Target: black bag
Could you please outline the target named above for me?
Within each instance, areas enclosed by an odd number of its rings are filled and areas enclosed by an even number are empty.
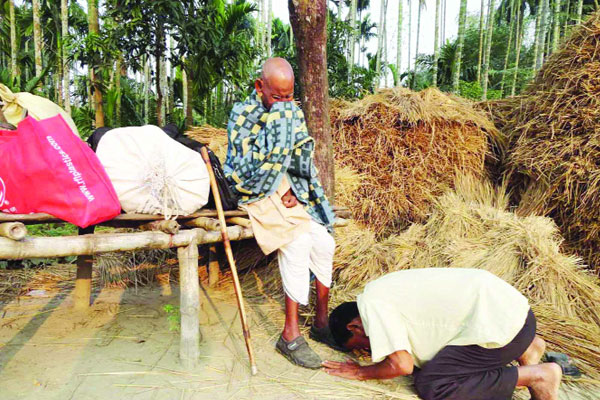
[[[221,163],[217,157],[209,147],[184,136],[176,137],[177,141],[189,148],[201,154],[201,148],[206,147],[208,151],[209,157],[215,177],[219,191],[223,208],[225,211],[230,210],[236,210],[238,207],[238,199],[236,195],[231,189],[223,171]],[[208,202],[205,207],[215,209],[216,207],[213,195],[211,190]]]

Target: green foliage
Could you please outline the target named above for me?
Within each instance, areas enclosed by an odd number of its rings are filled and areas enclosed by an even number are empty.
[[[170,331],[180,331],[180,326],[181,316],[179,307],[169,304],[163,305],[163,309],[167,315],[167,320]]]

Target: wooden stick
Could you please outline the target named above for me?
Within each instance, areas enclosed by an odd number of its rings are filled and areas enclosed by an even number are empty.
[[[226,254],[228,259],[232,274],[237,302],[241,320],[242,327],[251,367],[251,374],[256,375],[258,371],[254,358],[250,333],[247,322],[241,288],[238,277],[237,270],[227,230],[223,209],[217,184],[206,147],[201,147],[201,153],[208,170],[211,187],[221,226],[221,232]]]
[[[240,217],[230,217],[226,219],[226,222],[237,225],[245,227],[250,228],[252,227],[251,222],[249,219]]]
[[[178,222],[174,220],[157,220],[159,221],[154,221],[141,225],[140,229],[144,231],[160,231],[165,233],[174,235],[178,233],[180,229],[180,226]]]
[[[200,293],[198,271],[198,245],[196,239],[193,239],[188,246],[178,248],[178,255],[180,270],[180,307],[181,321],[180,348],[179,350],[180,358],[184,367],[189,370],[197,366],[199,358],[199,346],[200,338],[199,323],[200,301]]]
[[[0,223],[0,236],[2,236],[14,240],[21,240],[26,237],[28,232],[26,227],[23,223],[19,222],[9,222],[7,223]]]

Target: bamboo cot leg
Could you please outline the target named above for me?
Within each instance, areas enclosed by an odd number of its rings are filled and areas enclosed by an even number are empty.
[[[81,311],[85,311],[89,309],[91,298],[92,267],[93,265],[93,256],[89,255],[83,255],[77,257],[77,266],[76,279],[74,291],[74,309]],[[80,228],[77,234],[82,235],[94,233],[95,226],[92,226],[84,229]]]
[[[220,277],[220,265],[216,245],[209,246],[208,259],[208,275],[209,287],[214,288],[217,284]]]
[[[180,357],[183,367],[187,369],[191,369],[197,366],[199,357],[199,346],[200,338],[199,323],[200,301],[200,292],[198,270],[198,247],[196,239],[192,241],[188,246],[178,248],[178,253],[180,280],[180,312],[181,318]]]

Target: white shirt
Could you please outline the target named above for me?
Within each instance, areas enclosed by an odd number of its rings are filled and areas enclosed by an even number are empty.
[[[421,367],[447,345],[477,345],[487,348],[500,348],[511,342],[524,325],[529,309],[528,300],[512,286],[489,272],[476,269],[427,268],[401,271],[388,274],[367,284],[363,292],[357,299],[358,308],[365,330],[370,342],[373,362],[378,362],[394,352],[404,350],[411,354],[417,367]]]

